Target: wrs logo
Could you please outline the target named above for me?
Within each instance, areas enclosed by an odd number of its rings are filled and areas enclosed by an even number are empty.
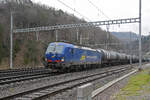
[[[81,60],[85,60],[85,56],[83,54],[80,59]]]

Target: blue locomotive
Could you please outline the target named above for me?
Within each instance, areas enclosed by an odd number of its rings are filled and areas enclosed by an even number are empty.
[[[54,43],[50,43],[46,51],[45,56],[45,67],[53,69],[62,70],[78,70],[85,69],[93,67],[97,67],[107,65],[108,65],[126,64],[130,62],[130,59],[132,59],[133,63],[139,62],[138,61],[138,57],[136,56],[132,56],[121,53],[119,53],[112,51],[108,51],[101,49],[93,49],[88,47],[84,47],[71,44],[62,42],[52,42]]]
[[[72,44],[60,42],[53,42],[55,43],[50,43],[46,51],[45,56],[46,65],[44,66],[49,67],[53,69],[57,69],[61,70],[66,69],[71,69],[86,68],[87,66],[93,64],[91,65],[96,65],[101,64],[101,57],[102,57],[101,53],[97,50],[86,47],[77,46]]]

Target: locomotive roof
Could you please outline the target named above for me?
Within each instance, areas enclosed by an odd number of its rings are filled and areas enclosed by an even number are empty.
[[[52,45],[64,45],[66,47],[71,47],[83,49],[87,50],[96,51],[96,49],[94,49],[87,47],[78,46],[73,44],[62,42],[53,42],[49,44]]]
[[[64,45],[66,47],[74,47],[74,45],[72,44],[61,42],[52,42],[54,43],[50,43],[50,45]]]
[[[78,48],[79,48],[87,50],[96,51],[96,49],[94,49],[87,47],[75,46],[73,47]]]

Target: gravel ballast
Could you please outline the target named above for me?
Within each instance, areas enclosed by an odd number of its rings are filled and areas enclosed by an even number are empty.
[[[41,87],[63,81],[75,78],[84,76],[97,73],[102,71],[110,69],[111,67],[107,68],[95,69],[94,70],[79,72],[70,73],[54,76],[46,77],[41,79],[37,79],[33,80],[20,82],[13,84],[8,84],[7,86],[7,84],[3,86],[0,86],[0,97],[2,97],[15,94],[21,92],[37,88],[37,87]],[[119,77],[129,72],[128,70],[127,72],[123,72],[119,74],[110,76],[106,78],[98,80],[97,79],[94,83],[93,81],[93,90],[94,90],[113,80],[114,79]],[[49,100],[56,100],[58,98],[67,98],[64,100],[74,100],[75,97],[76,99],[76,87],[75,89],[69,90],[60,94],[59,93],[57,97],[57,95],[53,97],[50,97]],[[123,65],[126,66],[128,65]]]

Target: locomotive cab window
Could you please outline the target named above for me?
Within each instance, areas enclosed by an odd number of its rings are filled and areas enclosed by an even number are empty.
[[[46,51],[46,53],[53,53],[55,50],[55,46],[53,45],[49,45]]]
[[[61,54],[63,52],[64,48],[64,46],[62,45],[49,45],[49,47],[47,49],[46,53],[56,53]]]
[[[62,45],[57,45],[56,48],[56,53],[62,54],[61,53],[63,52],[64,48],[64,46]]]

